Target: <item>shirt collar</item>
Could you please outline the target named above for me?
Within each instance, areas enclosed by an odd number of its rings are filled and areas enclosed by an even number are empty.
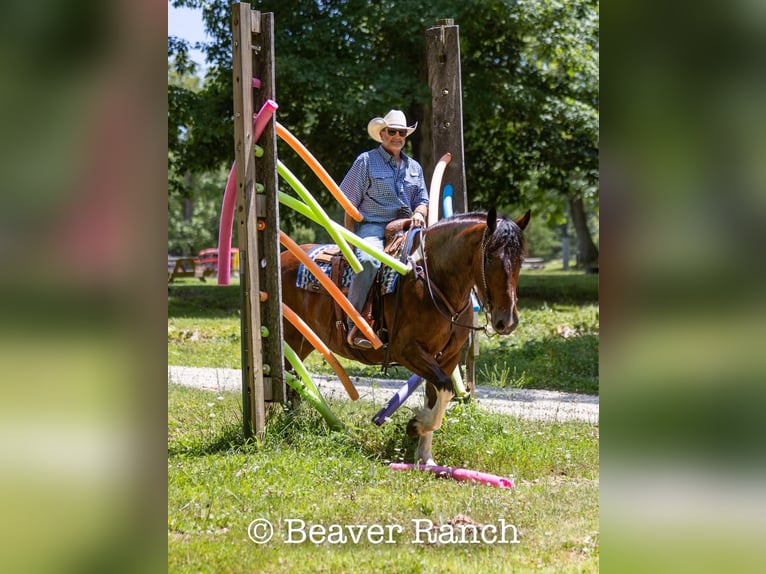
[[[393,157],[381,144],[377,149],[383,159],[387,163],[391,163]],[[401,150],[400,155],[406,166],[409,161],[409,157]]]

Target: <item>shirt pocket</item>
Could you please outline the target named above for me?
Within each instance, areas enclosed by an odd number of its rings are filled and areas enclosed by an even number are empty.
[[[420,199],[420,179],[417,174],[412,174],[409,170],[404,179],[404,188],[406,196],[411,203],[413,203],[419,199]]]
[[[371,190],[370,190],[372,197],[378,203],[385,205],[389,204],[393,201],[396,201],[395,183],[392,177],[382,176],[371,176]]]

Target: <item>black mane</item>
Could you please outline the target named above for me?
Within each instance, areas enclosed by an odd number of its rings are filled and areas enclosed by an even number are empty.
[[[489,252],[493,252],[502,248],[506,255],[515,263],[522,259],[526,256],[526,241],[520,228],[513,220],[498,216],[495,232],[488,238],[486,248]],[[475,211],[466,213],[457,214],[452,217],[440,220],[428,229],[437,229],[467,222],[485,223],[487,219],[487,212]]]

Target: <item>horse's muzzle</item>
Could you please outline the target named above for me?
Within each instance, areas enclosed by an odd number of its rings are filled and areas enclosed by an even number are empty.
[[[514,331],[518,324],[518,316],[515,309],[511,312],[504,312],[500,313],[494,312],[492,314],[492,326],[496,333],[503,335],[507,335]]]

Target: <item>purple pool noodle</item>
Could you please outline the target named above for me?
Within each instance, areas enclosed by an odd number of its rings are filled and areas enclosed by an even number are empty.
[[[373,416],[372,420],[376,425],[381,426],[406,400],[423,381],[424,379],[418,375],[413,374],[410,378],[396,393],[380,411]]]
[[[512,480],[487,473],[462,468],[458,468],[439,466],[432,466],[418,465],[403,463],[390,463],[390,468],[396,470],[411,470],[409,469],[428,471],[440,476],[453,478],[454,480],[476,482],[501,488],[512,489]]]

